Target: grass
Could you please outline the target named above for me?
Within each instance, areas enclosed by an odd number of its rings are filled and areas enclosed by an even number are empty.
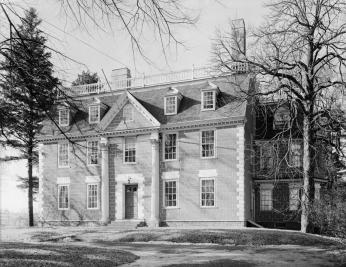
[[[9,242],[5,243],[0,243],[0,266],[67,266],[101,266],[99,267],[117,266],[126,263],[130,263],[138,259],[139,257],[129,252],[121,251],[113,249],[88,247],[84,246],[68,245],[50,245],[34,244],[14,242]]]
[[[248,246],[280,245],[291,245],[314,246],[341,246],[342,243],[332,239],[310,234],[305,234],[298,232],[289,231],[267,230],[243,229],[239,229],[235,230],[173,230],[139,231],[130,232],[118,238],[116,237],[112,240],[115,242],[138,242],[161,241],[167,241],[177,243],[210,243],[223,245]]]

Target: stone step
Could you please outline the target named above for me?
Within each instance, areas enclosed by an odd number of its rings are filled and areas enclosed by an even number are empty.
[[[115,228],[120,230],[135,229],[137,226],[141,221],[142,220],[115,220],[110,222],[112,223],[108,224],[108,227]]]

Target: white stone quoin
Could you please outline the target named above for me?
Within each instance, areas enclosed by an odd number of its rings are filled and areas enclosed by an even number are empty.
[[[158,132],[156,132],[151,134],[151,138],[150,138],[152,146],[152,167],[151,200],[151,212],[150,225],[154,227],[160,226],[159,225],[159,136]]]
[[[101,138],[100,144],[101,152],[101,213],[102,211],[101,222],[104,223],[108,223],[109,221],[109,179],[108,150],[108,139],[106,138]]]

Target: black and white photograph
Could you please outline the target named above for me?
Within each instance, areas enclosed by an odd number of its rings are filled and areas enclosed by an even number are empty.
[[[346,0],[0,0],[0,266],[22,267],[79,266],[210,267],[301,266],[346,266]]]

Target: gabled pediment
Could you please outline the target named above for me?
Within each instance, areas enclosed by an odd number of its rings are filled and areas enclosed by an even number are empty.
[[[160,125],[159,121],[148,111],[144,107],[130,92],[127,91],[117,98],[115,102],[105,116],[104,116],[99,125],[102,130],[111,129],[116,130],[120,130],[132,128],[147,127],[159,127]]]

